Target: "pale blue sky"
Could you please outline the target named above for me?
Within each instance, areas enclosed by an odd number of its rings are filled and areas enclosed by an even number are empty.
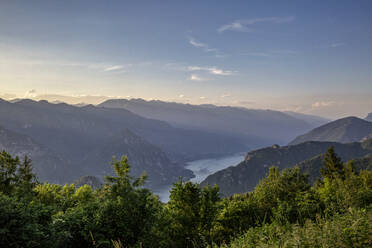
[[[244,106],[250,108],[267,108],[297,111],[335,117],[354,115],[362,116],[372,111],[372,1],[276,1],[77,1],[33,1],[1,0],[0,5],[0,97],[33,97],[37,95],[54,94],[73,96],[96,95],[119,97],[137,97],[195,103],[209,103]]]

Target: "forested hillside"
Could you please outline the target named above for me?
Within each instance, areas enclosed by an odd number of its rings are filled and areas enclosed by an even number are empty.
[[[198,184],[180,181],[174,184],[171,190],[170,201],[166,204],[161,203],[158,197],[142,186],[147,177],[134,178],[130,176],[130,167],[126,157],[112,162],[114,176],[106,176],[104,185],[94,191],[88,184],[77,188],[74,184],[64,186],[46,183],[39,183],[32,172],[32,166],[27,158],[23,161],[4,152],[0,153],[0,247],[7,247],[190,247],[356,247],[372,247],[372,172],[368,170],[356,171],[353,162],[343,163],[331,147],[325,155],[321,171],[322,179],[312,186],[298,167],[284,169],[280,171],[278,167],[271,167],[267,176],[261,180],[252,192],[221,199],[218,186],[201,188]]]
[[[295,145],[281,147],[277,145],[260,149],[254,151],[248,152],[244,160],[239,164],[219,171],[207,177],[201,184],[202,186],[218,184],[219,185],[221,193],[226,196],[237,193],[241,193],[253,190],[255,186],[268,172],[270,166],[277,166],[281,169],[292,167],[297,164],[301,164],[301,168],[307,173],[313,167],[314,173],[310,174],[311,181],[316,180],[313,178],[319,176],[319,160],[315,158],[325,153],[327,149],[331,146],[335,147],[336,152],[340,154],[343,160],[360,158],[372,153],[372,147],[367,145],[371,140],[367,140],[362,143],[357,142],[353,143],[345,144],[333,142],[321,142],[311,141]]]

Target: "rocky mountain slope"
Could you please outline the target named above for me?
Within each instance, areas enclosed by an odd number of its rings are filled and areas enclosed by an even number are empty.
[[[227,196],[237,193],[241,193],[251,191],[259,181],[265,176],[268,171],[269,167],[274,165],[282,169],[295,166],[302,163],[303,170],[307,172],[311,172],[315,171],[317,173],[321,166],[321,161],[320,156],[325,153],[330,146],[334,146],[336,153],[338,153],[344,161],[356,158],[362,158],[372,153],[372,147],[358,142],[345,144],[333,142],[326,142],[310,141],[301,144],[281,147],[277,145],[249,152],[247,154],[244,160],[239,164],[217,172],[207,177],[201,184],[202,186],[209,184],[211,185],[218,184],[222,193]],[[312,177],[315,178],[318,174]],[[311,162],[307,161],[305,160],[311,160]]]
[[[131,167],[131,173],[136,176],[140,175],[144,172],[148,175],[147,186],[154,188],[177,181],[180,176],[187,178],[189,178],[193,176],[192,172],[173,162],[171,162],[164,152],[159,148],[151,144],[142,138],[136,135],[129,130],[124,130],[119,134],[117,135],[109,141],[98,146],[85,156],[82,161],[84,168],[85,174],[90,175],[94,175],[102,180],[102,175],[111,175],[113,170],[106,159],[114,156],[119,160],[123,154],[127,156]],[[93,165],[108,165],[106,166],[91,166]]]
[[[20,134],[6,129],[0,126],[0,151],[4,150],[8,152],[13,156],[18,156],[22,160],[26,156],[32,159],[32,164],[35,172],[40,180],[43,181],[47,180],[47,181],[55,183],[61,183],[66,181],[74,176],[71,169],[71,164],[45,147],[39,144],[30,137],[26,135]],[[82,171],[77,168],[77,173],[82,173]]]
[[[289,145],[294,145],[299,144],[303,142],[310,141],[322,141],[339,142],[344,143],[361,141],[364,138],[372,134],[372,122],[367,121],[356,117],[346,117],[326,124],[314,129],[307,133],[299,136],[289,143]]]

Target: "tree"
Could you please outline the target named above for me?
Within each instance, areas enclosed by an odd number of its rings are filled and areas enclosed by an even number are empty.
[[[18,168],[17,181],[17,195],[20,196],[29,196],[33,194],[33,190],[37,184],[38,182],[36,176],[33,172],[32,161],[26,156],[25,156],[23,161],[24,162],[19,164]]]
[[[127,157],[123,156],[120,161],[113,158],[112,165],[116,176],[108,176],[105,178],[107,183],[103,191],[103,196],[99,207],[95,212],[94,221],[98,226],[94,229],[99,230],[94,235],[97,240],[102,242],[109,241],[108,246],[111,246],[111,240],[119,240],[124,244],[128,246],[134,245],[140,242],[151,244],[151,229],[157,219],[157,213],[160,203],[157,197],[148,190],[142,187],[146,178],[145,174],[138,178],[135,178],[130,175],[130,166]]]
[[[197,184],[190,182],[183,182],[180,179],[173,187],[170,192],[170,200],[167,205],[172,219],[170,231],[170,235],[175,247],[202,247],[207,243],[211,243],[211,231],[214,220],[217,214],[217,203],[220,201],[219,192],[218,186],[212,187],[209,186],[201,189],[199,184]]]
[[[113,197],[124,195],[134,190],[139,187],[144,185],[145,181],[147,178],[146,174],[142,174],[139,178],[133,178],[130,174],[130,165],[126,156],[123,156],[119,162],[115,157],[113,157],[112,166],[116,175],[117,176],[104,176],[107,183],[106,186],[110,184],[110,192]]]
[[[237,195],[227,198],[222,201],[222,208],[219,212],[216,218],[215,223],[213,229],[213,241],[219,245],[228,242],[231,238],[243,233],[245,231],[252,227],[254,227],[258,221],[259,217],[259,212],[255,203],[252,199],[252,194],[248,193],[245,196]]]
[[[0,154],[0,191],[7,195],[14,193],[19,196],[23,196],[31,193],[37,182],[36,176],[32,171],[31,161],[26,155],[24,158],[22,164],[17,156],[13,158],[8,152],[2,151]]]
[[[334,146],[331,146],[328,150],[324,157],[324,163],[323,161],[324,168],[321,169],[321,173],[324,179],[325,178],[333,179],[336,178],[344,178],[345,175],[344,170],[344,166],[342,162],[340,157],[338,157],[334,150]]]
[[[8,195],[13,192],[18,180],[17,177],[17,169],[19,165],[20,162],[18,157],[13,158],[10,154],[4,151],[3,150],[0,154],[0,192],[2,192],[7,195]]]
[[[221,200],[219,194],[219,187],[216,185],[213,187],[209,185],[205,187],[204,187],[201,192],[201,206],[200,211],[201,225],[201,229],[206,241],[210,246],[214,240],[213,241],[213,237],[212,230],[215,223],[216,217],[220,209],[220,205],[218,204]]]
[[[0,247],[51,247],[54,241],[50,239],[51,235],[51,229],[49,225],[51,222],[51,212],[49,207],[20,200],[15,197],[5,195],[0,192]]]

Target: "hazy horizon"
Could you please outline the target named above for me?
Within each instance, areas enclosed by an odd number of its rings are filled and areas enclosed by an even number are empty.
[[[209,104],[284,111],[291,111],[334,119],[347,116],[364,117],[372,111],[372,43],[371,22],[372,1],[313,1],[309,2],[287,1],[237,1],[233,2],[195,1],[180,2],[170,1],[155,2],[99,1],[79,1],[67,2],[38,0],[34,1],[3,0],[0,4],[0,97],[5,99],[22,98],[56,100],[72,103],[84,102],[90,104],[96,104],[110,98],[138,98],[195,104]]]
[[[308,115],[312,115],[322,117],[326,119],[333,120],[344,117],[355,116],[364,119],[371,111],[364,114],[356,115],[344,113],[336,116],[316,114],[287,109],[261,108],[251,108],[237,104],[237,105],[230,104],[212,103],[194,103],[186,101],[181,101],[178,99],[171,100],[163,99],[146,99],[139,97],[133,98],[135,97],[111,96],[87,95],[73,96],[59,95],[55,94],[45,95],[32,95],[16,97],[9,94],[0,98],[9,101],[24,99],[28,99],[36,101],[40,101],[45,100],[51,103],[65,103],[73,105],[83,105],[88,104],[97,105],[111,99],[119,100],[120,99],[131,100],[135,100],[139,99],[150,102],[153,101],[157,101],[173,103],[182,104],[200,105],[211,104],[216,106],[227,107],[240,107],[248,109],[265,110],[269,110],[285,112],[291,112]]]

